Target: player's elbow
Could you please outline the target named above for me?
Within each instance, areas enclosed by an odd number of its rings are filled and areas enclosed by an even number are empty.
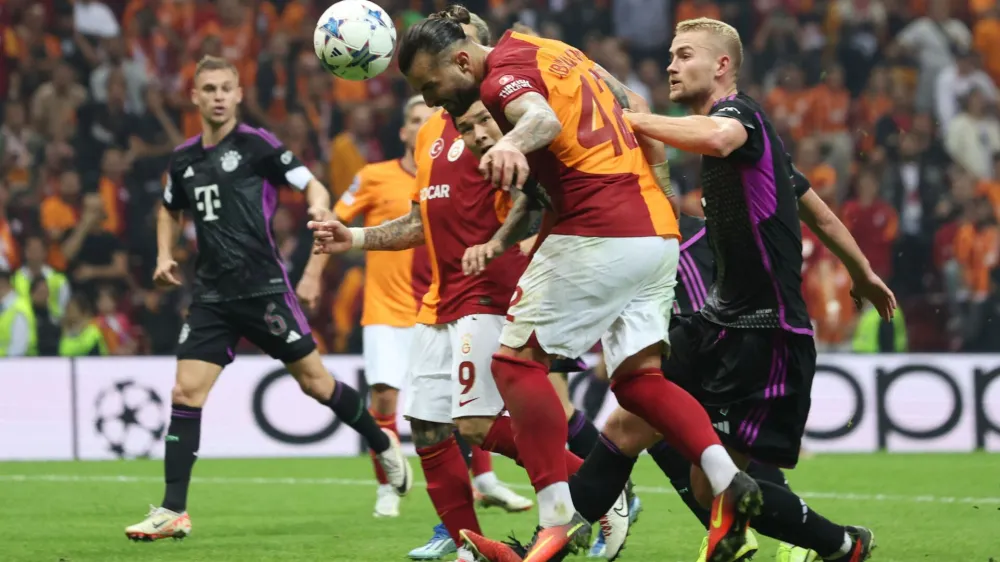
[[[705,142],[708,155],[718,158],[726,158],[740,147],[733,140],[726,130],[720,129],[708,134]]]

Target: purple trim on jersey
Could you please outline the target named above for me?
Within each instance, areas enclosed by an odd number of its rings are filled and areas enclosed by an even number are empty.
[[[777,187],[775,179],[772,148],[767,132],[760,114],[756,112],[755,117],[760,126],[764,145],[763,154],[757,165],[739,167],[742,180],[744,193],[749,211],[750,226],[760,253],[764,267],[772,281],[778,308],[779,323],[783,330],[802,335],[814,336],[811,329],[793,327],[786,322],[785,308],[777,278],[774,274],[770,258],[759,228],[760,222],[773,216],[777,208]]]
[[[768,414],[769,404],[763,403],[754,407],[746,418],[741,423],[738,434],[748,446],[752,446],[757,438],[760,428]]]
[[[697,309],[702,308],[707,300],[708,295],[707,290],[702,277],[701,272],[694,260],[693,257],[686,253],[680,253],[680,263],[686,263],[689,270],[689,274],[695,285],[695,290],[698,294],[701,302]]]
[[[721,98],[713,103],[712,108],[723,102],[735,100],[738,94],[734,94],[729,96]]]
[[[176,152],[191,146],[201,140],[202,136],[201,134],[192,137],[187,139],[178,145],[174,148],[174,152]]]
[[[266,233],[274,258],[280,269],[289,292],[294,292],[286,269],[279,253],[271,231],[271,222],[277,207],[277,190],[269,181],[264,180],[262,184],[262,203]],[[291,309],[300,328],[303,332],[303,336],[312,332],[297,300],[287,301],[288,293],[286,293],[286,302]]]
[[[780,334],[777,334],[772,349],[772,354],[771,371],[769,377],[768,384],[764,395],[765,399],[769,399],[784,396],[785,392],[785,385],[787,374],[786,362],[787,348],[783,339]]]
[[[573,416],[575,419],[568,429],[568,438],[571,439],[578,435],[585,425],[586,418],[581,412],[577,411]]]
[[[175,418],[192,419],[200,419],[202,416],[202,412],[200,408],[196,411],[186,410],[181,410],[174,408],[176,409],[172,409],[171,417]]]
[[[680,246],[680,251],[682,252],[692,245],[704,236],[707,231],[707,227],[702,227],[700,230],[688,239],[683,242]]]
[[[255,135],[260,137],[273,147],[276,148],[280,147],[282,143],[280,141],[274,134],[264,129],[252,127],[243,123],[240,123],[237,128],[238,132]]]
[[[303,336],[310,334],[311,328],[305,315],[298,301],[291,292],[286,292],[284,296],[286,304],[291,310],[294,317]]]

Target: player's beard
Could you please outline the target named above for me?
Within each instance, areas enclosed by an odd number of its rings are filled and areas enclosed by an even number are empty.
[[[693,87],[689,85],[684,85],[677,91],[672,90],[670,97],[671,102],[688,108],[692,108],[700,106],[711,94],[711,89],[701,89]]]
[[[460,116],[466,114],[474,103],[479,100],[480,91],[478,86],[470,85],[471,86],[456,91],[454,101],[445,102],[444,107],[451,115]]]

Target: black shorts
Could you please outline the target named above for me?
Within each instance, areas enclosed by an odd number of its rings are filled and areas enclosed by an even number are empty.
[[[549,372],[552,373],[557,373],[566,374],[586,371],[587,367],[581,358],[570,359],[568,358],[558,357],[551,360]]]
[[[721,438],[726,445],[760,462],[790,468],[796,465],[810,406],[810,393],[816,365],[815,345],[812,336],[795,334],[779,329],[752,329],[728,328],[710,322],[696,314],[676,319],[670,330],[670,355],[663,360],[662,367],[666,377],[686,389],[704,406]]]
[[[233,361],[235,348],[240,338],[244,337],[271,357],[287,364],[300,360],[316,349],[306,317],[292,293],[281,293],[218,303],[193,303],[180,335],[177,356],[181,360],[188,359],[199,360],[219,365],[224,367]]]

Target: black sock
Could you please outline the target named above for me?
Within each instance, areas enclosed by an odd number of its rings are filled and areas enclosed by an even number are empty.
[[[805,502],[793,493],[790,489],[765,481],[758,481],[763,497],[763,506],[761,514],[753,519],[751,524],[754,529],[767,536],[801,547],[815,551],[824,558],[841,550],[845,541],[845,528],[831,522],[808,507]]]
[[[365,406],[363,399],[354,388],[338,380],[333,393],[326,405],[331,408],[338,418],[359,433],[367,442],[370,448],[378,455],[390,448],[390,440],[377,424]]]
[[[452,432],[462,453],[463,458],[465,461],[467,466],[471,469],[472,457],[473,452],[471,446],[466,442],[457,429]]]
[[[753,478],[758,481],[766,481],[785,488],[790,489],[786,478],[782,470],[778,467],[773,465],[763,464],[755,462],[751,462],[746,472]]]
[[[568,442],[569,450],[580,458],[586,458],[589,454],[598,440],[599,432],[592,422],[580,410],[575,410],[573,414],[568,421]]]
[[[588,371],[589,381],[583,399],[584,411],[589,419],[596,419],[602,407],[609,389],[609,383],[599,380],[593,376],[593,371]]]
[[[202,408],[173,404],[170,425],[166,436],[164,466],[166,489],[162,507],[178,513],[186,511],[186,503],[193,465],[196,461],[200,443],[200,432]]]
[[[636,460],[625,455],[604,436],[600,435],[598,441],[579,469],[569,480],[570,491],[574,505],[579,513],[589,522],[596,522],[610,510],[626,485]]]
[[[650,455],[669,480],[671,484],[677,491],[679,496],[689,509],[707,530],[710,518],[710,512],[698,503],[691,489],[690,475],[691,465],[677,450],[662,440],[647,450]]]

